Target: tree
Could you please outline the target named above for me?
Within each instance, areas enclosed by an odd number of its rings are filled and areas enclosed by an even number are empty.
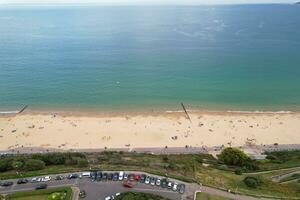
[[[8,158],[1,158],[0,161],[0,172],[3,172],[8,171],[12,169],[12,159]]]
[[[45,163],[43,161],[39,160],[32,159],[28,159],[25,163],[24,165],[24,169],[29,171],[40,170],[45,168]]]
[[[22,168],[24,164],[22,161],[15,160],[17,161],[13,161],[12,164],[12,168],[16,170],[18,170],[22,169]]]
[[[220,161],[225,164],[230,165],[237,166],[241,166],[241,167],[246,165],[247,163],[251,162],[250,158],[243,152],[240,150],[236,148],[232,148],[230,146],[229,148],[225,148],[218,157],[219,161]]]

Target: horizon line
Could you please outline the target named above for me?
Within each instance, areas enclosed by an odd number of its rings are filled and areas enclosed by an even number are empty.
[[[281,2],[263,2],[259,3],[257,2],[253,3],[249,2],[245,3],[97,3],[93,2],[89,3],[73,3],[69,2],[71,3],[0,3],[0,6],[5,5],[9,6],[10,5],[29,6],[55,6],[72,5],[76,6],[77,5],[90,5],[109,6],[143,6],[141,5],[148,6],[192,6],[211,5],[283,5],[293,5],[297,3],[298,2],[285,2],[287,3]]]

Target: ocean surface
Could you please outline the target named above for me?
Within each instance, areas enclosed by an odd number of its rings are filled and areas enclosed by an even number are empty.
[[[28,105],[33,109],[141,110],[181,110],[181,101],[190,109],[223,110],[259,110],[263,111],[300,110],[300,5],[243,5],[221,6],[97,6],[13,6],[1,5],[0,10],[0,111],[18,109],[24,105]]]

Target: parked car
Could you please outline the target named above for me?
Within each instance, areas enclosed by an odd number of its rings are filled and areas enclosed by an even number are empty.
[[[172,189],[173,191],[177,191],[178,189],[178,184],[176,183],[174,183]]]
[[[86,191],[84,190],[80,190],[79,195],[80,198],[85,198],[86,196]]]
[[[96,174],[96,179],[97,181],[101,181],[102,179],[103,174],[102,173],[101,171],[97,171]]]
[[[108,174],[107,173],[103,173],[102,178],[103,181],[106,181],[108,177]]]
[[[96,179],[96,175],[97,177],[96,172],[91,172],[91,177],[92,181],[95,181]]]
[[[116,193],[115,195],[116,197],[121,195],[121,193]]]
[[[37,188],[34,189],[38,190],[45,189],[47,188],[47,184],[41,184],[35,187]]]
[[[172,182],[168,182],[167,187],[168,189],[172,189],[173,185],[173,183]]]
[[[108,180],[113,180],[113,175],[114,174],[110,173],[108,175]]]
[[[185,185],[183,184],[181,184],[178,186],[179,190],[178,190],[180,194],[183,194],[185,191]]]
[[[124,178],[122,179],[127,180],[128,180],[128,174],[124,174]]]
[[[104,200],[111,200],[113,199],[109,196],[104,198],[106,199]]]
[[[140,181],[141,177],[140,175],[135,175],[135,179],[138,183]]]
[[[70,179],[74,179],[78,178],[78,175],[74,173],[70,174],[69,174],[67,178]]]
[[[28,183],[28,179],[22,178],[18,180],[17,183],[18,184],[24,184]]]
[[[125,172],[121,171],[119,173],[119,181],[122,181],[123,179],[124,173]]]
[[[31,179],[31,181],[32,183],[37,182],[41,182],[42,179],[38,177],[35,177]]]
[[[90,178],[91,176],[91,172],[83,172],[81,175],[81,177],[85,177]]]
[[[161,184],[161,179],[159,178],[157,178],[156,183],[157,186],[160,186]]]
[[[55,180],[63,180],[65,178],[61,175],[59,175],[55,177]]]
[[[147,176],[145,180],[145,184],[149,184],[150,182],[150,176]]]
[[[135,175],[133,174],[129,174],[128,177],[129,182],[130,181],[134,181],[135,179]]]
[[[168,183],[166,178],[165,178],[161,180],[161,187],[163,188],[167,188]]]
[[[51,180],[51,177],[50,176],[47,176],[43,177],[41,181],[43,182],[47,182]]]
[[[113,181],[117,181],[119,177],[119,173],[114,173],[113,177]]]
[[[146,175],[144,174],[141,175],[140,183],[145,183]]]
[[[151,177],[150,179],[150,183],[153,187],[155,185],[156,179],[155,177]]]
[[[123,186],[129,188],[133,188],[133,186],[132,182],[128,181],[124,181],[123,184]]]
[[[11,181],[5,181],[0,184],[0,185],[6,187],[13,185],[13,182]]]

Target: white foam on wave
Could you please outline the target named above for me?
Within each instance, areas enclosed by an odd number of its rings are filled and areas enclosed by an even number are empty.
[[[207,110],[203,110],[202,111],[209,112],[223,112],[232,113],[249,114],[291,114],[296,112],[290,111],[261,111],[257,110],[255,111],[239,110],[229,110],[225,111],[227,110],[222,111],[218,110],[220,111],[214,110],[209,111]],[[185,111],[181,110],[168,110],[164,112],[168,113],[182,113]],[[196,110],[187,109],[188,112],[195,112],[200,111],[202,110]]]
[[[177,110],[171,111],[173,110],[168,110],[164,112],[169,113],[180,113],[185,112],[181,110]]]
[[[295,113],[291,111],[234,111],[230,110],[225,112],[234,113],[248,113],[252,114],[250,113],[266,114],[286,114]]]
[[[17,114],[21,111],[0,111],[0,114]]]

